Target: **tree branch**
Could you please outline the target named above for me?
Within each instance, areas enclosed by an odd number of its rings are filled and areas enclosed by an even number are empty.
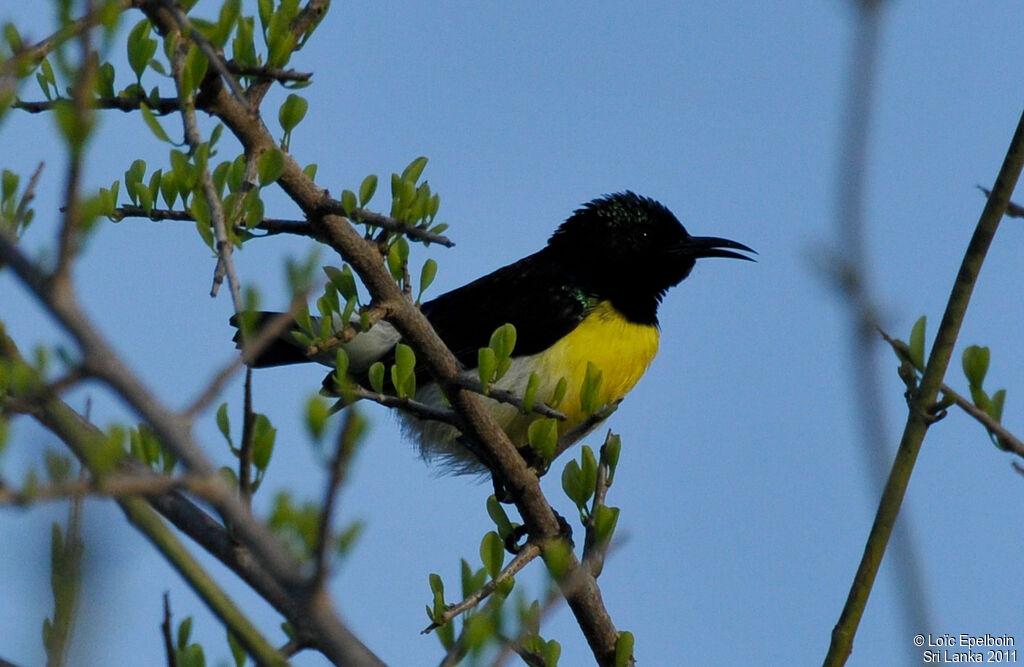
[[[985,257],[1024,165],[1024,116],[1022,114],[991,193],[982,212],[955,281],[920,384],[910,399],[910,408],[901,442],[883,492],[877,513],[846,603],[832,634],[832,640],[824,662],[826,666],[844,665],[851,652],[853,640],[893,529],[914,465],[930,423],[929,410],[935,403],[978,276]]]
[[[253,517],[249,509],[220,476],[212,463],[192,439],[189,420],[166,409],[128,369],[92,326],[68,292],[55,294],[49,279],[24,257],[7,231],[0,229],[0,260],[6,261],[22,281],[75,340],[83,354],[83,366],[90,374],[106,383],[151,426],[159,439],[195,476],[210,480],[208,501],[230,524],[234,535],[247,546],[278,587],[293,591],[302,587],[304,580],[297,564],[267,528]],[[379,660],[343,626],[327,600],[298,597],[290,609],[289,620],[297,624],[298,630],[316,638],[318,647],[328,658],[338,662],[362,662],[379,665]],[[146,517],[136,502],[130,508],[133,521],[142,522]]]
[[[96,110],[118,110],[124,112],[131,112],[138,111],[143,102],[157,115],[163,116],[180,111],[179,98],[163,98],[153,99],[123,96],[115,97],[91,97],[86,100],[87,107]],[[31,101],[18,100],[12,104],[12,108],[18,109],[33,114],[51,111],[59,104],[65,101],[63,97],[53,100]]]
[[[463,418],[463,433],[482,447],[513,498],[531,534],[545,550],[551,540],[559,541],[560,527],[555,514],[541,491],[536,473],[530,469],[476,395],[461,388],[454,380],[460,371],[459,364],[415,305],[404,296],[381,262],[379,252],[370,244],[342,217],[324,211],[331,201],[325,192],[309,179],[291,156],[285,155],[284,171],[277,182],[301,208],[317,231],[354,269],[375,299],[400,304],[389,319],[438,382],[453,407]],[[566,570],[560,576],[563,592],[599,664],[613,664],[618,633],[603,604],[600,591],[593,577],[583,570],[575,555],[569,552]],[[259,152],[275,145],[272,135],[262,122],[255,122],[222,91],[207,102],[206,110],[221,119],[248,151]]]
[[[953,400],[955,404],[980,423],[1004,444],[1006,449],[1024,458],[1024,443],[986,412],[944,383],[940,385],[941,393]],[[891,338],[885,331],[879,329],[880,336],[894,349],[901,360],[913,364],[909,352],[909,348],[903,341]],[[915,366],[916,371],[924,370]]]
[[[459,602],[447,607],[442,615],[421,631],[421,634],[427,634],[453,620],[463,613],[470,610],[494,593],[500,583],[512,577],[520,571],[531,561],[541,555],[541,548],[532,542],[527,542],[509,563],[495,578],[490,580],[474,592]]]
[[[305,587],[293,586],[277,577],[265,567],[252,550],[241,544],[217,521],[177,491],[148,496],[148,502],[180,530],[239,576],[294,625],[302,640],[317,648],[336,663],[381,664],[379,660],[345,627],[324,601],[309,600]],[[104,433],[54,395],[44,396],[33,393],[32,417],[63,441],[81,462],[91,469],[109,471],[111,464],[111,453],[104,443]],[[203,493],[203,497],[214,505],[223,480],[187,475],[188,486]],[[119,469],[133,476],[147,475],[160,479],[148,467],[128,456],[121,455]],[[13,342],[0,328],[0,355],[21,364],[25,364]],[[143,517],[136,504],[136,514]]]

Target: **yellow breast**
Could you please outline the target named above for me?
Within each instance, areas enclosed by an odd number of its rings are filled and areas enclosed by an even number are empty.
[[[588,417],[581,407],[581,390],[589,361],[603,374],[596,405],[612,404],[622,399],[637,383],[652,361],[658,349],[659,333],[656,326],[641,325],[630,322],[608,302],[601,302],[575,329],[546,350],[536,354],[514,359],[509,371],[495,386],[523,396],[530,374],[535,372],[541,380],[536,395],[537,399],[548,403],[560,379],[564,377],[567,383],[567,392],[557,407],[568,419],[559,423],[559,434],[564,433]],[[469,452],[457,441],[458,431],[450,425],[406,417],[406,425],[417,434],[427,455],[448,455],[454,460],[466,459]],[[489,399],[483,399],[488,408],[514,444],[521,447],[528,444],[528,425],[537,418],[536,414],[523,414],[514,406]],[[416,399],[432,404],[441,400],[437,386],[432,384],[420,390]]]
[[[558,378],[565,377],[568,384],[568,392],[559,407],[568,417],[566,429],[586,418],[580,406],[580,393],[589,360],[603,373],[597,404],[609,404],[622,399],[636,384],[648,368],[658,350],[659,334],[657,326],[643,325],[630,322],[608,302],[604,300],[575,329],[539,356],[538,371],[542,377],[551,378],[557,383]]]

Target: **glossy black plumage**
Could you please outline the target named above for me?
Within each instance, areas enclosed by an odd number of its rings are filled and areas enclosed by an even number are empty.
[[[626,319],[637,324],[657,326],[657,307],[667,290],[687,277],[699,257],[727,257],[751,259],[726,248],[754,252],[745,245],[715,237],[692,237],[668,209],[656,201],[627,191],[593,200],[575,211],[552,235],[546,248],[423,304],[421,308],[443,341],[467,369],[475,367],[479,348],[487,346],[494,329],[508,322],[517,330],[516,357],[532,355],[546,349],[574,329],[601,300],[609,301]],[[288,334],[269,346],[252,365],[259,367],[310,361]],[[264,323],[273,313],[258,313],[257,325]],[[380,360],[388,363],[392,349],[382,352]]]

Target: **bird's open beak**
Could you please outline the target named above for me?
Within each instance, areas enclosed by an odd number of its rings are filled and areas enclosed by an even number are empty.
[[[678,254],[694,258],[720,257],[756,261],[752,258],[729,249],[733,249],[758,254],[754,250],[743,244],[719,237],[694,237],[690,236],[677,247]]]

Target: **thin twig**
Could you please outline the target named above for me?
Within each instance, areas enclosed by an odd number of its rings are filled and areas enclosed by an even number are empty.
[[[905,429],[868,538],[863,556],[851,586],[847,601],[832,634],[830,646],[824,662],[827,667],[844,665],[852,650],[853,641],[900,509],[922,443],[932,420],[930,410],[935,404],[983,262],[1024,165],[1024,114],[1022,114],[993,188],[980,217],[956,278],[920,384],[912,395]]]
[[[80,184],[87,134],[91,132],[88,103],[97,69],[98,56],[92,51],[91,30],[82,30],[79,35],[81,66],[75,74],[75,80],[71,90],[74,133],[82,136],[72,136],[69,142],[69,158],[64,197],[64,215],[58,239],[58,254],[56,266],[52,278],[59,289],[67,289],[70,266],[78,252],[82,222]],[[88,0],[86,15],[94,15],[94,0]]]
[[[138,474],[128,473],[113,473],[97,477],[86,478],[62,483],[40,484],[20,490],[13,489],[5,485],[0,485],[0,506],[10,506],[27,507],[41,502],[58,501],[92,496],[114,498],[123,498],[164,494],[176,489],[185,490],[200,498],[209,497],[211,488],[209,480],[188,475],[175,477],[167,477],[140,471]]]
[[[203,196],[207,204],[214,231],[218,258],[210,294],[215,297],[223,278],[227,276],[235,313],[242,311],[240,283],[232,259],[233,244],[228,238],[224,207],[208,169],[205,165],[199,175]],[[178,41],[171,57],[172,71],[177,88],[183,123],[185,140],[194,154],[202,142],[195,111],[193,91],[184,89],[182,85],[185,60],[188,49],[187,41]],[[202,48],[211,50],[207,55],[211,63],[223,65],[222,59],[212,53],[212,46],[195,30],[173,2],[169,0],[160,0],[175,18],[182,30],[188,30],[191,39]],[[227,73],[227,77],[233,82],[234,78]]]
[[[621,401],[621,399],[613,403],[606,405],[590,415],[585,419],[566,432],[561,436],[556,444],[556,456],[574,445],[591,432],[596,426],[604,421],[616,411]]]
[[[354,223],[364,223],[383,229],[387,231],[404,235],[411,239],[433,243],[448,247],[454,247],[454,242],[442,235],[435,234],[422,227],[415,226],[389,216],[360,208],[353,210],[350,218],[341,201],[331,199],[321,202],[322,212],[343,217]]]
[[[499,402],[512,405],[523,411],[525,407],[525,401],[522,397],[510,391],[492,386],[485,391],[477,376],[466,374],[460,374],[452,382],[465,389],[487,397]],[[564,421],[568,418],[565,414],[540,401],[534,401],[530,411],[539,415]]]
[[[238,460],[239,493],[241,500],[251,507],[253,493],[252,464],[255,431],[254,430],[256,415],[253,407],[252,394],[252,368],[247,365],[245,375],[243,402],[242,432],[238,450]]]
[[[231,523],[231,534],[202,510],[175,492],[150,498],[151,502],[179,528],[248,582],[291,621],[300,635],[310,639],[331,660],[340,664],[383,664],[341,621],[332,606],[320,600],[315,604],[298,588],[304,580],[294,560],[263,524],[258,523],[193,440],[190,423],[164,407],[121,361],[80,310],[70,293],[55,295],[45,275],[23,255],[8,231],[0,229],[0,256],[80,346],[87,367],[98,369],[97,375],[152,427],[161,444],[174,454],[193,475],[209,481],[211,489],[205,500]],[[152,511],[143,500],[128,498],[118,500],[131,522],[149,538],[213,610],[228,625],[258,662],[275,663],[274,651]],[[32,415],[64,441],[82,461],[110,460],[104,434],[55,397],[38,406]],[[0,329],[0,349],[7,359],[20,358],[15,347]]]
[[[354,213],[353,217],[359,216],[361,220],[382,228],[389,232],[402,234],[411,239],[433,243],[448,247],[454,247],[455,243],[445,236],[430,232],[420,227],[416,227],[389,217],[358,208],[358,213]],[[266,231],[268,236],[279,234],[289,234],[316,237],[317,231],[308,221],[285,219],[267,218],[255,225],[244,228],[249,230],[256,229]],[[194,222],[195,218],[186,211],[153,208],[148,212],[140,206],[127,205],[116,208],[115,213],[121,217],[136,217],[154,220],[190,221]],[[343,211],[340,202],[331,201],[329,208]]]
[[[332,335],[320,340],[315,344],[305,349],[305,355],[313,360],[351,341],[358,335],[366,330],[387,317],[391,308],[391,304],[378,302],[361,311],[358,318],[354,318],[344,329]]]
[[[226,64],[227,69],[233,74],[237,75],[262,79],[268,79],[280,82],[304,82],[309,81],[312,77],[312,72],[301,72],[291,69],[285,69],[263,66],[249,66],[240,64],[234,61],[228,61]]]
[[[368,400],[392,408],[397,408],[421,419],[443,422],[458,427],[461,423],[456,412],[448,409],[437,408],[410,398],[402,398],[392,395],[375,392],[356,384],[352,385],[344,390],[346,397]],[[338,408],[345,407],[344,399],[339,402]]]
[[[85,102],[88,108],[96,110],[117,110],[128,113],[138,111],[143,102],[156,115],[163,116],[179,111],[180,105],[178,98],[159,98],[155,99],[123,96],[113,97],[90,97]],[[65,102],[65,98],[59,98],[52,100],[28,101],[19,100],[13,103],[12,107],[32,114],[51,111],[59,104]]]
[[[174,0],[157,0],[170,15],[177,24],[181,32],[187,36],[189,40],[196,44],[206,57],[209,63],[227,84],[237,102],[249,111],[248,103],[245,92],[227,65],[225,60],[212,44],[193,26],[187,16],[183,13]],[[179,99],[184,94],[179,90]],[[191,91],[184,91],[185,94],[191,94]]]
[[[512,560],[498,574],[495,578],[490,580],[463,600],[447,607],[440,616],[434,619],[432,623],[422,630],[420,634],[427,634],[440,627],[450,622],[461,614],[474,608],[493,593],[502,582],[514,576],[520,571],[531,561],[541,555],[541,548],[532,542],[527,542],[518,552]]]
[[[608,444],[614,437],[610,428],[602,445],[597,470],[597,476],[589,514],[584,521],[585,534],[582,561],[590,570],[594,577],[600,576],[611,540],[601,543],[597,541],[596,522],[598,508],[606,505],[607,493],[611,485],[611,479],[609,467],[605,460],[604,454]]]
[[[14,219],[16,224],[24,220],[29,211],[29,207],[35,196],[35,191],[44,166],[44,162],[40,162],[32,174],[19,202],[14,215]]]
[[[67,41],[94,27],[101,16],[95,12],[95,8],[90,8],[83,16],[68,23],[51,35],[31,46],[18,50],[8,59],[0,64],[0,91],[6,86],[6,80],[10,77],[27,63],[35,66],[48,56],[52,51]],[[121,0],[118,10],[123,11],[131,6],[131,0]]]
[[[161,631],[164,647],[167,667],[177,667],[177,659],[173,637],[171,609],[169,599],[169,592],[165,591],[163,595],[163,619],[161,625]]]
[[[335,511],[337,496],[346,478],[349,467],[357,442],[362,418],[353,410],[348,410],[337,437],[334,454],[330,463],[328,479],[323,501],[321,507],[317,540],[313,554],[315,564],[315,571],[310,584],[310,589],[315,592],[322,587],[328,578],[330,569],[330,545],[333,532],[331,527]]]
[[[944,383],[939,386],[941,393],[953,400],[955,404],[980,423],[1002,443],[1005,449],[1024,458],[1024,443],[991,416],[985,411]],[[891,338],[884,330],[879,329],[880,335],[897,353],[901,360],[913,364],[907,344],[900,340]],[[915,366],[917,371],[923,372],[923,369]]]
[[[390,321],[438,383],[455,411],[462,417],[461,432],[485,450],[504,481],[531,536],[543,549],[560,542],[561,527],[541,488],[536,472],[529,467],[478,396],[451,384],[453,378],[461,372],[457,359],[446,347],[421,311],[411,302],[404,303],[400,290],[381,261],[379,252],[364,241],[361,234],[347,220],[324,211],[329,198],[325,191],[306,175],[292,156],[285,154],[283,171],[277,183],[307,216],[321,238],[339,253],[352,267],[375,300],[400,303]],[[604,604],[596,582],[571,552],[564,558],[565,568],[557,573],[563,593],[597,661],[602,664],[614,663],[618,632]],[[203,109],[222,122],[237,138],[245,150],[257,155],[276,146],[276,141],[264,123],[252,122],[252,114],[225,90],[211,90]],[[171,23],[155,0],[136,0],[158,30],[169,31]],[[307,623],[310,628],[322,628],[321,618],[313,613]],[[342,651],[345,647],[334,644],[321,645],[317,648]],[[333,638],[321,638],[317,641],[328,642]]]

